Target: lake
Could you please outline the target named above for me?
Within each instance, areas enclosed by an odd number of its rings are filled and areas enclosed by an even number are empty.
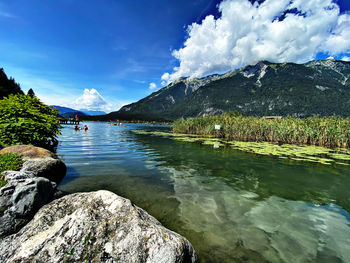
[[[327,165],[288,160],[238,151],[228,147],[216,147],[194,143],[177,141],[167,138],[133,133],[132,130],[162,131],[170,131],[171,127],[134,124],[126,124],[126,127],[108,125],[102,122],[88,122],[89,131],[73,131],[72,126],[64,126],[57,152],[68,167],[67,174],[58,189],[72,193],[105,189],[129,199],[155,217],[166,227],[186,237],[193,245],[201,262],[320,262],[350,262],[350,166],[338,165]]]

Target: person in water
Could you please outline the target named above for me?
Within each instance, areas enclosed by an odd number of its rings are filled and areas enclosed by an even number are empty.
[[[80,130],[80,127],[77,125],[76,125],[72,128],[76,131]]]
[[[87,125],[84,125],[83,129],[82,127],[82,130],[87,131],[88,129]]]

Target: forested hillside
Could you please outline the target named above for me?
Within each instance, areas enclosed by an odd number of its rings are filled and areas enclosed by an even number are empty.
[[[23,92],[21,89],[19,84],[17,84],[13,78],[8,78],[6,74],[5,73],[3,68],[0,68],[0,99],[9,95],[10,94],[19,94],[17,93],[23,94]]]
[[[189,117],[218,114],[229,111],[237,111],[245,115],[265,116],[270,115],[278,115],[309,116],[315,114],[323,116],[334,114],[344,116],[350,116],[350,62],[330,60],[314,61],[305,64],[285,63],[281,64],[264,61],[221,75],[213,75],[199,79],[180,79],[139,101],[122,107],[119,111],[111,113],[98,118],[109,120],[115,119],[136,120],[149,120],[170,121],[182,117]]]

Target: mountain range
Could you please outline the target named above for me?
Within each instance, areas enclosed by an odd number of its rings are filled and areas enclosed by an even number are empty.
[[[60,111],[60,115],[66,118],[71,118],[76,116],[76,114],[79,118],[90,115],[91,116],[99,115],[103,115],[106,114],[105,112],[101,111],[83,110],[85,109],[80,110],[76,110],[71,108],[54,105],[51,105]]]
[[[272,63],[265,60],[222,75],[216,74],[201,78],[182,78],[171,83],[167,86],[136,102],[123,107],[118,111],[97,117],[102,120],[112,120],[116,119],[129,120],[146,120],[171,121],[181,117],[189,117],[218,114],[229,111],[238,111],[244,115],[267,116],[275,115],[282,116],[290,115],[303,117],[317,114],[322,116],[334,114],[344,116],[350,116],[350,62],[329,59],[308,62],[304,64],[286,63]]]

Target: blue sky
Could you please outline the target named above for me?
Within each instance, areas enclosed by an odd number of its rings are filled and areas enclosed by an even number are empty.
[[[197,77],[216,72],[223,72],[252,62],[247,56],[234,63],[236,57],[230,57],[237,46],[227,47],[227,42],[224,48],[213,50],[207,47],[220,45],[220,37],[219,27],[212,29],[211,22],[220,20],[221,15],[217,6],[222,1],[198,0],[176,0],[170,1],[148,0],[121,1],[117,0],[13,0],[0,2],[0,67],[4,68],[6,73],[16,79],[25,91],[32,88],[45,103],[78,108],[103,109],[107,111],[117,110],[121,105],[139,100],[166,84],[181,76],[192,76]],[[325,58],[332,55],[340,59],[350,57],[348,49],[336,50],[330,45],[338,40],[329,40],[330,48],[315,46],[313,50],[287,56],[273,57],[273,48],[268,58],[277,62],[284,60],[299,62],[309,58]],[[223,22],[234,10],[236,0],[228,0],[226,5],[220,5]],[[340,8],[339,17],[350,10],[350,0],[337,1]],[[342,34],[343,38],[348,36],[346,30],[339,26],[335,28],[335,18],[327,24],[334,27],[332,34]],[[238,19],[232,26],[222,27],[220,30],[227,30],[224,35],[235,33],[240,27]],[[223,57],[209,57],[219,51]],[[225,54],[220,51],[226,49],[231,52]],[[196,27],[188,28],[193,22]],[[287,7],[275,7],[281,9],[277,13]],[[246,8],[246,6],[237,6],[237,8]],[[212,39],[216,39],[216,43],[211,43]],[[210,14],[214,15],[211,20]]]

